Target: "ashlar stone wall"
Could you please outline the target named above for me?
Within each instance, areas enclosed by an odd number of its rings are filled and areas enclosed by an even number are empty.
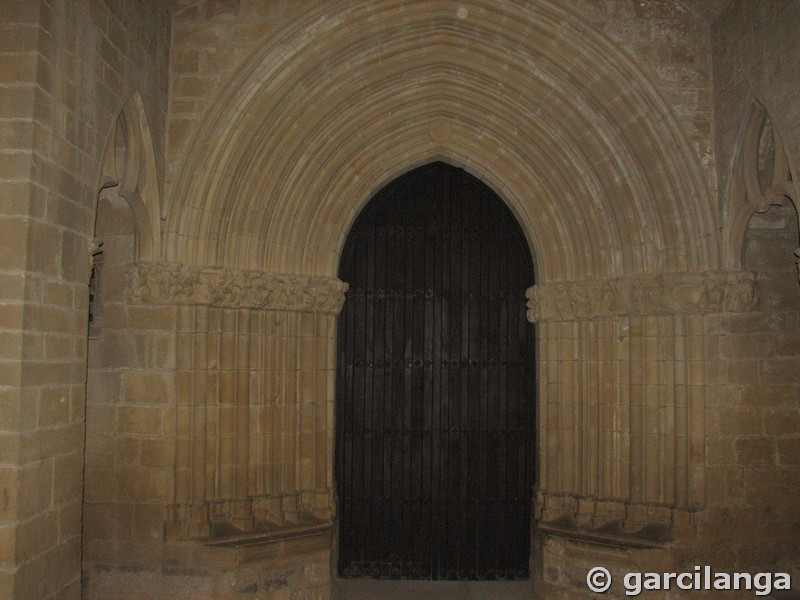
[[[103,150],[119,111],[133,91],[139,90],[158,140],[164,139],[169,12],[157,3],[23,0],[0,3],[0,181],[2,241],[0,319],[2,330],[2,404],[0,422],[0,496],[0,597],[20,599],[80,598],[81,526],[85,421],[86,351],[90,256]]]
[[[281,535],[293,540],[318,526],[318,545],[305,548],[317,563],[325,563],[335,511],[331,477],[333,324],[344,285],[335,279],[339,250],[360,207],[390,179],[427,160],[447,160],[482,178],[507,201],[529,239],[536,261],[537,283],[529,292],[530,317],[537,327],[539,365],[539,478],[536,492],[537,568],[549,593],[571,594],[583,587],[568,575],[599,547],[616,546],[620,565],[676,566],[707,550],[700,533],[713,530],[710,503],[719,501],[713,450],[721,393],[740,373],[721,336],[759,309],[758,278],[725,251],[737,245],[714,194],[720,165],[711,155],[711,38],[708,23],[673,3],[480,3],[265,3],[228,0],[193,3],[175,15],[163,238],[161,249],[128,270],[127,305],[176,314],[174,406],[129,408],[175,418],[175,497],[167,509],[165,539],[155,564],[135,553],[136,544],[118,543],[93,565],[97,590],[139,574],[152,590],[171,588],[176,576],[193,577],[211,597],[247,570],[239,557],[212,568],[202,557],[223,542],[234,555],[248,544],[295,574],[282,593],[327,594],[329,581],[303,579],[302,555],[276,545]],[[121,431],[114,435],[139,450],[130,460],[143,477],[154,467],[142,464],[144,440],[162,430]],[[233,598],[252,589],[249,583],[226,588]],[[272,586],[266,577],[254,590]]]
[[[800,346],[797,333],[800,316],[800,288],[794,252],[799,244],[797,168],[800,164],[797,90],[800,83],[796,68],[800,38],[790,24],[800,16],[800,5],[796,2],[735,2],[712,27],[718,159],[721,185],[720,202],[723,213],[730,217],[740,210],[747,231],[732,235],[738,254],[733,249],[731,259],[742,261],[744,269],[758,274],[759,305],[752,313],[713,323],[713,330],[719,334],[712,351],[719,353],[723,379],[709,398],[709,433],[707,443],[709,479],[709,509],[698,531],[698,540],[707,547],[712,561],[772,571],[779,567],[797,569],[800,564],[800,519],[796,499],[800,490],[800,469],[797,452],[800,441]],[[766,127],[757,140],[748,137],[748,128],[754,116],[762,114]],[[757,142],[759,149],[748,157],[747,148]],[[760,191],[769,199],[757,198]],[[724,525],[736,521],[736,528]]]
[[[796,24],[800,2],[734,0],[713,24],[677,1],[350,1],[205,0],[173,3],[84,0],[68,3],[5,1],[0,19],[0,190],[2,203],[0,474],[0,594],[12,598],[325,598],[330,595],[336,516],[332,464],[335,322],[347,285],[336,278],[340,250],[360,209],[383,184],[426,161],[445,160],[481,178],[507,202],[527,237],[536,265],[536,284],[529,289],[529,317],[537,332],[539,429],[533,567],[543,597],[579,597],[590,561],[620,569],[673,570],[700,563],[722,568],[789,570],[798,566],[798,349],[798,282],[790,253],[797,245],[798,85]],[[90,272],[96,273],[91,339],[87,340]]]

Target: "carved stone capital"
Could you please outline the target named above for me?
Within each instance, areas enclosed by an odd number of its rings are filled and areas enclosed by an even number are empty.
[[[709,273],[667,274],[650,277],[590,281],[558,282],[535,285],[527,290],[528,319],[532,322],[586,320],[616,316],[737,312],[748,312],[756,307],[758,299],[754,274],[743,272],[707,272]]]
[[[342,307],[348,285],[336,278],[316,277],[298,275],[270,274],[258,271],[233,270],[215,267],[200,267],[171,263],[140,263],[132,265],[127,274],[128,295],[132,302],[155,304],[186,304],[238,308],[249,308],[338,314]]]

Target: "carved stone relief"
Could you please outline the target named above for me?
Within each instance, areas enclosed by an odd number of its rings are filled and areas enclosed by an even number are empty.
[[[223,268],[186,266],[181,264],[140,262],[133,265],[127,273],[128,294],[132,301],[141,303],[195,305],[204,305],[233,308],[249,308],[339,314],[348,285],[335,278],[269,274],[257,271],[232,270]]]
[[[726,273],[672,274],[645,278],[546,283],[533,286],[527,290],[528,306],[528,318],[531,322],[580,320],[627,315],[655,315],[695,313],[748,312],[757,305],[758,299],[754,275],[746,272]]]

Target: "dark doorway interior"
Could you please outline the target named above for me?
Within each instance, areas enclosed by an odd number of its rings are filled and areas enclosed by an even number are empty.
[[[532,326],[526,321],[524,290],[533,283],[532,260],[521,229],[502,200],[481,182],[463,170],[435,162],[401,176],[378,193],[357,218],[344,249],[339,276],[351,286],[339,321],[336,402],[336,476],[339,507],[339,575],[345,577],[440,579],[523,579],[529,576],[531,491],[534,479],[534,350]]]

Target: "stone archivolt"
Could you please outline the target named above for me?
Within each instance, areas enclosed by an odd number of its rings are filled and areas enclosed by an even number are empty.
[[[754,275],[745,272],[694,274],[666,274],[653,277],[591,281],[559,282],[538,284],[528,289],[526,293],[528,300],[528,318],[531,322],[584,320],[623,315],[666,315],[675,314],[748,312],[756,307],[758,298]]]
[[[231,308],[248,308],[338,314],[342,306],[348,285],[335,278],[288,275],[276,275],[255,271],[234,270],[214,267],[200,267],[169,263],[135,263],[127,273],[128,291],[130,299],[135,302],[155,304],[202,305]]]
[[[565,9],[565,4],[546,0],[518,3],[489,0],[463,2],[330,0],[305,12],[296,22],[271,36],[242,64],[208,110],[188,149],[165,207],[165,256],[169,261],[229,265],[237,268],[331,276],[335,273],[341,248],[358,211],[382,186],[412,168],[438,159],[465,169],[494,189],[511,207],[532,247],[539,281],[604,279],[646,273],[718,270],[718,230],[703,172],[680,126],[656,88],[626,54]],[[418,39],[428,39],[437,52],[419,52]],[[617,218],[592,218],[595,213]]]

